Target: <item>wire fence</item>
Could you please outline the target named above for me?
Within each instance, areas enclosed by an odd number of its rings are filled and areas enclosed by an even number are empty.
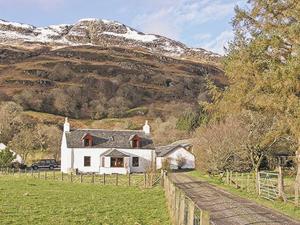
[[[99,174],[93,173],[87,174],[65,173],[55,170],[48,170],[40,171],[42,170],[24,169],[4,168],[0,168],[0,175],[4,176],[29,177],[36,179],[48,180],[65,182],[74,183],[84,183],[104,185],[129,186],[139,187],[146,188],[150,188],[156,186],[160,183],[161,174],[156,172],[149,173],[129,174],[125,175],[117,174]]]

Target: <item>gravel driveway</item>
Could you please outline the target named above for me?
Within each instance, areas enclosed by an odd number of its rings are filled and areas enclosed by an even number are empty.
[[[248,225],[252,224],[259,225],[300,225],[300,223],[286,216],[246,199],[239,197],[205,182],[206,181],[201,181],[196,178],[192,177],[185,173],[174,173],[169,175],[176,185],[186,192],[187,195],[192,198],[201,209],[206,210],[210,212],[211,220],[212,224],[219,225]]]

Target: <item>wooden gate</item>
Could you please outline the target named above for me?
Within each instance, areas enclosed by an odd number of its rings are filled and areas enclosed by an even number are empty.
[[[259,195],[262,197],[273,201],[279,197],[278,184],[278,180],[279,174],[275,172],[269,172],[261,171],[263,172],[259,172]]]

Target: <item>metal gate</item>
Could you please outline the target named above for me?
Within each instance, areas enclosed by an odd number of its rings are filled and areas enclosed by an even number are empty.
[[[259,195],[262,197],[273,201],[279,197],[278,186],[278,180],[279,174],[275,172],[269,172],[261,171],[263,172],[259,172]]]

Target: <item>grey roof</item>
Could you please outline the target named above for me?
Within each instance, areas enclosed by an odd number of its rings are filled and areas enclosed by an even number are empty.
[[[187,151],[187,147],[191,146],[188,144],[172,144],[170,145],[164,146],[160,146],[155,149],[156,154],[158,157],[162,157],[170,153],[174,150],[181,147],[182,148],[186,149]]]
[[[111,149],[107,151],[102,154],[101,156],[114,157],[128,157],[130,156],[116,149]]]
[[[122,131],[102,130],[96,129],[81,129],[77,130],[66,132],[67,146],[70,148],[83,148],[82,137],[87,133],[93,136],[93,145],[85,148],[120,148],[131,149],[130,138],[133,135],[138,135],[141,139],[141,145],[140,149],[154,149],[154,145],[152,139],[150,135],[146,134],[142,131],[126,130]]]

